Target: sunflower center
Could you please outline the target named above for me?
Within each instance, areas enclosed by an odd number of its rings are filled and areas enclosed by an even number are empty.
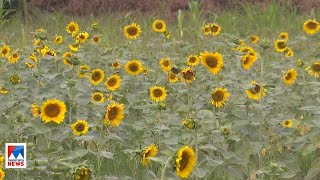
[[[163,66],[167,67],[170,66],[170,61],[169,60],[165,60],[163,63]]]
[[[138,32],[138,29],[135,27],[130,27],[127,29],[127,33],[131,36],[135,36]]]
[[[179,170],[182,171],[184,170],[182,169],[185,169],[188,164],[189,157],[188,153],[184,152],[182,154],[182,158],[179,163],[180,165]]]
[[[209,27],[205,27],[204,30],[204,32],[210,32],[210,28]]]
[[[149,156],[150,152],[150,150],[149,150],[145,153],[144,154],[145,158],[147,158]]]
[[[283,34],[279,36],[281,37],[279,38],[285,39],[287,37],[285,36],[287,35]]]
[[[191,80],[193,79],[194,75],[194,73],[192,71],[188,70],[187,72],[183,73],[183,75],[184,79]]]
[[[217,102],[222,101],[224,97],[224,93],[221,91],[217,91],[212,94],[212,99]]]
[[[283,42],[279,42],[278,44],[278,48],[281,49],[282,49],[286,48],[286,44]]]
[[[57,36],[56,41],[60,41],[60,37],[58,37]]]
[[[209,67],[213,68],[216,67],[218,63],[216,58],[211,56],[210,56],[206,58],[206,63]]]
[[[169,79],[175,79],[176,77],[177,76],[173,73],[170,73],[169,75]]]
[[[50,104],[46,106],[45,109],[45,113],[48,117],[52,118],[57,117],[60,113],[60,107],[58,105],[54,104]]]
[[[286,80],[290,80],[292,76],[292,74],[291,73],[287,73],[285,77]]]
[[[189,60],[190,63],[195,63],[196,61],[196,57],[190,57]]]
[[[118,111],[117,107],[112,107],[112,109],[111,107],[109,111],[108,109],[108,119],[111,121],[113,121],[116,117],[118,115]]]
[[[117,82],[116,78],[112,78],[108,80],[108,85],[111,87],[115,86]]]
[[[94,37],[94,42],[98,42],[99,41],[99,37]]]
[[[18,56],[15,52],[12,56],[15,58],[19,57]]]
[[[75,127],[75,128],[78,132],[82,132],[85,128],[84,124],[82,123],[78,123]]]
[[[287,127],[289,125],[289,121],[285,121],[284,123]]]
[[[138,65],[135,63],[131,64],[130,64],[129,68],[131,72],[135,72],[138,71]]]
[[[217,32],[218,30],[218,26],[214,25],[212,26],[211,27],[211,31],[213,32]]]
[[[162,23],[157,23],[156,26],[157,29],[162,29],[163,25]]]
[[[100,101],[102,99],[101,95],[95,95],[94,98],[95,101]]]
[[[154,89],[156,90],[153,90],[153,95],[156,97],[161,97],[163,93],[162,90],[158,89]]]
[[[249,56],[248,56],[243,60],[243,64],[245,64],[245,65],[249,63],[250,61]]]
[[[71,32],[75,31],[75,26],[71,25],[70,27],[69,25],[69,31],[71,31]]]
[[[101,73],[99,72],[96,72],[92,73],[92,78],[94,81],[98,81],[101,77]]]
[[[7,54],[8,50],[6,49],[2,49],[2,54]]]
[[[116,68],[117,66],[118,68],[119,64],[120,63],[116,62],[111,65]]]
[[[316,72],[320,72],[320,64],[313,64],[311,68],[312,70]]]
[[[81,39],[85,39],[84,35],[82,34],[78,37]]]
[[[311,21],[312,22],[307,23],[307,27],[310,29],[314,29],[318,26],[317,25],[316,23]]]
[[[255,85],[255,87],[253,89],[255,93],[259,93],[260,91],[260,86],[259,85]]]

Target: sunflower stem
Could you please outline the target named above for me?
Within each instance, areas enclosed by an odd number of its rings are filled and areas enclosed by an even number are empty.
[[[165,173],[167,168],[170,163],[170,161],[172,157],[169,157],[166,162],[164,167],[163,168],[161,173],[161,177],[160,180],[164,180],[165,176]]]
[[[161,120],[162,116],[161,118],[162,113],[161,115],[161,110],[159,110],[159,127],[158,140],[158,146],[160,150],[161,136]]]

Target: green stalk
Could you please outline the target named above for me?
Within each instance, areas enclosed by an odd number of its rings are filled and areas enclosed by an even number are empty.
[[[170,161],[172,157],[169,157],[166,162],[165,165],[162,170],[161,174],[161,178],[159,179],[164,180],[165,176],[165,173],[167,168],[170,163]]]

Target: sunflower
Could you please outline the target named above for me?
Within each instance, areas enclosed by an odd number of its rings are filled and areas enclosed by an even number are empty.
[[[17,62],[20,58],[19,54],[16,52],[14,52],[10,57],[9,55],[8,59],[11,65],[12,64],[13,64]]]
[[[35,53],[32,53],[29,57],[29,59],[33,61],[33,62],[37,62],[37,60],[38,62],[37,57]]]
[[[84,64],[85,65],[80,65],[78,72],[78,77],[80,78],[84,78],[88,73],[90,69],[90,67],[89,66]]]
[[[155,32],[164,33],[166,30],[166,25],[165,21],[161,20],[157,19],[159,20],[155,20],[152,24],[152,27]]]
[[[183,120],[182,121],[182,126],[183,124],[186,128],[190,129],[194,129],[195,127],[195,123],[191,118],[187,118]]]
[[[202,63],[211,73],[215,75],[220,71],[223,66],[223,60],[222,55],[218,52],[214,53],[210,52],[205,51],[207,52],[201,53],[200,54],[200,58]]]
[[[143,73],[145,75],[147,75],[149,71],[148,68],[144,67],[143,68],[142,74]]]
[[[245,70],[249,70],[252,66],[256,60],[257,59],[256,56],[251,55],[249,54],[245,54],[247,55],[243,55],[241,59],[242,68]]]
[[[223,107],[226,101],[228,101],[228,100],[230,96],[230,94],[226,88],[216,88],[213,92],[212,90],[211,96],[212,100],[211,101],[212,105],[215,105],[215,107]]]
[[[46,54],[48,56],[56,57],[56,52],[50,49],[49,49]]]
[[[195,74],[193,70],[194,69],[192,69],[189,67],[186,68],[181,71],[182,79],[182,81],[188,83],[192,83],[195,79]]]
[[[41,44],[41,40],[40,39],[36,39],[36,37],[33,42],[34,47],[35,46],[39,46]]]
[[[92,178],[91,175],[92,171],[87,167],[82,165],[81,166],[77,168],[77,169],[74,173],[74,180],[90,180]]]
[[[156,102],[160,102],[165,100],[167,97],[166,89],[164,87],[158,86],[154,86],[150,88],[150,99]]]
[[[139,74],[142,73],[143,69],[143,67],[140,61],[136,60],[132,60],[128,62],[127,62],[125,66],[125,69],[129,74],[134,76]]]
[[[281,125],[285,128],[291,128],[293,124],[293,123],[292,119],[290,119],[282,121]]]
[[[296,62],[296,66],[298,67],[302,67],[304,64],[304,62],[300,59],[299,58]]]
[[[61,36],[56,36],[54,39],[54,43],[57,44],[62,44],[63,40],[63,37]]]
[[[304,70],[307,70],[309,74],[309,75],[313,76],[317,78],[320,77],[320,61],[316,61],[318,62],[314,62]]]
[[[33,68],[35,65],[30,62],[25,62],[26,67],[31,68]]]
[[[263,87],[261,87],[261,86],[257,84],[257,82],[253,80],[251,83],[252,86],[254,86],[250,89],[245,90],[246,93],[249,99],[255,100],[259,100],[263,97],[267,95],[266,94],[267,90]]]
[[[293,53],[292,49],[288,47],[284,52],[286,57],[292,57],[294,53]]]
[[[254,44],[258,43],[259,39],[260,38],[256,35],[252,35],[250,38],[251,42]]]
[[[160,64],[163,71],[166,72],[170,70],[171,70],[171,62],[170,58],[163,58],[161,59],[159,64]]]
[[[257,53],[252,47],[248,46],[244,46],[239,49],[240,51],[240,52],[244,53],[249,54],[256,57],[257,59]]]
[[[99,44],[101,40],[101,37],[97,35],[95,35],[92,37],[92,41],[96,44]]]
[[[105,115],[104,123],[106,124],[113,125],[111,126],[115,127],[119,126],[121,122],[124,117],[124,106],[123,104],[119,104],[115,102],[112,104],[107,106],[107,111]]]
[[[41,118],[45,123],[53,121],[54,122],[58,124],[62,123],[64,120],[66,111],[66,107],[65,103],[59,100],[55,99],[48,99],[47,101],[42,104],[40,116]]]
[[[191,55],[188,57],[187,64],[190,66],[197,66],[200,60],[198,56],[196,55]]]
[[[5,160],[4,156],[0,156],[0,169],[1,169],[3,165]]]
[[[295,81],[297,78],[297,71],[294,69],[289,69],[283,77],[283,80],[286,85],[292,85]]]
[[[82,43],[86,42],[89,37],[89,33],[85,31],[86,32],[83,32],[79,33],[76,37],[76,44]]]
[[[214,23],[212,23],[211,25],[210,23],[210,28],[211,34],[212,36],[216,36],[219,35],[220,31],[221,33],[221,27],[218,25]]]
[[[10,91],[4,87],[0,87],[0,93],[3,95],[5,95],[9,93]]]
[[[276,40],[274,44],[275,48],[276,51],[279,52],[283,52],[288,48],[287,45],[286,41],[284,40]]]
[[[31,110],[32,114],[35,118],[38,117],[39,113],[40,115],[40,109],[38,105],[33,103],[32,105],[31,103]]]
[[[71,125],[71,129],[72,129],[74,135],[79,136],[83,135],[87,133],[89,128],[88,126],[88,122],[85,120],[80,120],[78,119],[76,123],[75,121],[75,123]]]
[[[174,72],[169,72],[168,75],[168,79],[170,83],[174,83],[179,81],[179,79],[177,75],[178,74],[172,73]]]
[[[116,61],[112,63],[111,68],[114,69],[121,68],[121,63],[118,61]]]
[[[119,88],[121,83],[121,79],[120,76],[119,76],[115,74],[109,77],[108,78],[106,82],[104,83],[107,89],[111,90],[109,91],[114,91],[118,89]]]
[[[141,32],[140,26],[139,25],[135,23],[131,23],[130,25],[126,25],[124,28],[124,35],[127,39],[131,40],[135,39],[140,36]]]
[[[89,80],[91,84],[96,85],[97,85],[104,80],[105,74],[103,70],[98,68],[99,69],[95,69],[91,71],[91,74]]]
[[[73,21],[69,23],[66,28],[67,32],[73,36],[75,36],[75,35],[79,30],[79,25],[75,22]]]
[[[185,146],[178,150],[177,155],[175,161],[175,167],[177,175],[182,178],[186,178],[189,176],[193,169],[196,164],[196,158],[194,150],[190,147],[189,146]]]
[[[10,82],[13,84],[19,84],[20,82],[20,77],[16,74],[14,74],[10,76]]]
[[[74,56],[72,52],[65,52],[62,57],[63,59],[63,63],[71,67],[73,66],[72,59],[73,55]]]
[[[312,35],[318,32],[320,28],[320,26],[319,22],[318,22],[315,20],[309,20],[311,19],[307,20],[303,25],[303,28],[306,33],[310,35]]]
[[[203,26],[202,30],[205,36],[206,35],[210,35],[211,33],[211,28],[209,24],[206,24],[208,25]]]
[[[286,32],[281,32],[279,35],[280,39],[285,40],[287,41],[288,39],[288,33]]]
[[[1,167],[0,169],[0,180],[3,180],[5,176],[5,174],[3,170],[2,169]]]
[[[79,51],[80,45],[81,44],[71,44],[69,45],[68,46],[71,51]]]
[[[143,150],[142,164],[145,166],[149,164],[150,162],[150,157],[155,157],[157,155],[158,151],[158,149],[155,144],[151,144],[150,146],[146,147],[144,151]]]
[[[93,103],[103,103],[104,101],[104,97],[103,93],[97,92],[95,92],[93,93],[91,98]]]
[[[1,56],[4,57],[8,57],[11,51],[11,48],[7,45],[3,45],[1,48]]]

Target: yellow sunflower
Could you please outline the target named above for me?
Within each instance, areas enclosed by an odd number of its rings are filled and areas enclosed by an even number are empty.
[[[211,101],[212,105],[215,105],[215,107],[223,107],[228,100],[230,96],[230,94],[226,88],[216,88],[213,92],[212,90],[211,96],[212,100]]]
[[[31,110],[32,114],[34,117],[38,117],[38,116],[40,113],[40,109],[38,105],[33,103],[32,105],[31,103]]]
[[[287,44],[285,40],[276,40],[274,44],[275,48],[276,51],[279,52],[285,52],[283,51],[287,50],[288,46],[287,48]]]
[[[318,32],[320,28],[320,26],[319,22],[318,22],[315,20],[309,20],[311,19],[307,20],[303,25],[303,28],[306,33],[310,35],[312,35]]]
[[[189,67],[186,68],[181,71],[182,79],[180,79],[184,82],[188,83],[192,83],[195,79],[195,72]]]
[[[103,70],[98,68],[99,69],[95,69],[91,71],[91,74],[89,80],[91,84],[96,85],[97,85],[104,80],[105,74]]]
[[[79,166],[81,167],[77,167],[76,171],[73,173],[74,177],[74,180],[89,180],[93,178],[91,176],[92,172],[87,166],[83,165]]]
[[[221,28],[218,24],[212,23],[211,25],[210,23],[210,28],[211,34],[212,36],[216,36],[219,35],[220,31],[221,33]]]
[[[99,44],[101,40],[101,37],[97,35],[95,35],[92,37],[92,41],[96,44]]]
[[[223,60],[222,55],[218,52],[214,53],[210,52],[205,51],[207,52],[201,53],[200,54],[200,58],[202,63],[211,73],[215,75],[222,69],[223,65]]]
[[[8,59],[11,65],[12,64],[13,64],[17,62],[20,58],[19,54],[17,53],[19,52],[15,52],[10,56],[9,55]]]
[[[150,157],[155,157],[157,155],[158,151],[158,149],[155,144],[151,144],[150,146],[146,147],[144,151],[143,150],[142,164],[145,166],[149,164],[150,162]]]
[[[2,167],[4,163],[5,159],[4,156],[1,155],[0,158],[0,167]]]
[[[63,37],[61,36],[56,36],[54,39],[54,43],[57,44],[62,44],[63,40]]]
[[[251,83],[252,86],[254,86],[250,89],[245,90],[246,93],[249,99],[255,100],[259,100],[263,97],[267,95],[266,94],[267,90],[263,87],[261,87],[261,86],[257,84],[257,82],[253,80]]]
[[[143,68],[142,74],[143,73],[145,75],[147,75],[149,71],[148,68],[144,67]]]
[[[286,57],[292,57],[294,53],[293,53],[292,49],[288,47],[284,52]]]
[[[179,79],[177,75],[178,74],[172,73],[174,72],[169,72],[168,75],[168,79],[170,83],[174,83],[179,81]]]
[[[35,65],[30,62],[25,62],[26,67],[31,68],[33,68]]]
[[[91,98],[93,103],[103,103],[104,101],[104,97],[103,93],[97,92],[95,92],[93,93]]]
[[[56,57],[56,52],[50,49],[49,49],[46,54],[48,56]]]
[[[3,95],[5,95],[9,93],[10,91],[4,87],[0,87],[0,93]]]
[[[206,35],[210,35],[211,33],[211,29],[210,24],[207,24],[203,26],[202,30],[205,36]]]
[[[282,121],[281,125],[285,128],[291,128],[293,125],[293,120],[291,119],[286,120]]]
[[[241,59],[241,64],[243,69],[245,70],[249,70],[255,62],[257,58],[258,57],[248,54],[244,55],[243,55]]]
[[[128,62],[127,62],[125,66],[125,69],[129,74],[134,76],[139,74],[142,73],[143,69],[143,67],[140,61],[136,60],[132,60]]]
[[[105,115],[104,123],[112,126],[115,127],[119,126],[124,117],[124,106],[123,104],[119,104],[115,102],[112,104],[107,106],[107,111]]]
[[[292,85],[294,83],[297,78],[297,71],[294,69],[289,69],[283,77],[283,82],[287,85]]]
[[[33,62],[37,62],[37,60],[38,62],[37,57],[35,53],[32,53],[29,57],[29,59],[33,61]]]
[[[41,40],[40,39],[36,39],[36,37],[33,42],[34,47],[35,46],[39,46],[41,44]]]
[[[252,35],[250,38],[251,42],[254,44],[258,43],[259,39],[260,38],[256,35]]]
[[[152,24],[152,27],[155,32],[164,33],[166,30],[166,25],[165,21],[161,20],[157,19],[159,20],[155,20]]]
[[[318,62],[314,62],[304,70],[307,70],[309,74],[309,75],[313,76],[317,78],[320,77],[320,61],[316,61]]]
[[[72,129],[74,135],[79,136],[83,135],[87,133],[89,128],[88,123],[86,120],[80,120],[78,119],[76,123],[75,121],[75,123],[71,125],[71,129]]]
[[[256,57],[256,59],[258,55],[257,54],[257,53],[252,47],[248,46],[243,46],[239,49],[240,51],[240,52],[248,54]]]
[[[78,72],[78,76],[79,78],[83,78],[86,77],[86,76],[88,73],[90,69],[90,67],[89,66],[84,64],[85,65],[80,65]]]
[[[121,79],[120,76],[119,76],[115,74],[109,77],[108,78],[106,82],[104,83],[107,89],[111,90],[109,91],[114,91],[118,89],[119,88],[121,83]]]
[[[279,38],[283,40],[286,40],[287,42],[288,38],[288,33],[286,32],[282,32],[279,34]]]
[[[170,58],[163,58],[161,59],[159,64],[160,64],[163,71],[166,72],[170,70],[171,70],[171,62]]]
[[[81,44],[71,44],[69,45],[68,46],[71,51],[79,51],[80,45]]]
[[[89,37],[89,33],[85,31],[86,32],[83,32],[79,33],[76,37],[76,44],[82,43],[86,42]]]
[[[62,59],[63,57],[63,63],[71,67],[73,66],[72,59],[73,55],[74,56],[72,52],[66,52],[64,53]]]
[[[164,87],[158,86],[154,86],[150,88],[150,99],[156,102],[160,102],[165,100],[167,97],[166,89]]]
[[[131,23],[131,24],[124,27],[124,35],[127,39],[131,40],[135,39],[139,37],[141,33],[141,30],[139,25],[135,23]]]
[[[190,66],[197,66],[200,60],[200,58],[196,55],[191,55],[188,57],[187,64]]]
[[[58,124],[62,123],[64,120],[66,111],[66,107],[65,103],[59,100],[55,99],[48,99],[47,101],[42,104],[40,116],[43,122],[47,123],[52,121]]]
[[[3,45],[1,48],[1,56],[4,57],[8,57],[11,51],[11,48],[7,45]]]
[[[118,61],[116,61],[112,63],[111,68],[114,69],[121,68],[121,63]]]
[[[66,28],[67,32],[73,36],[75,36],[75,35],[79,30],[79,25],[75,22],[73,21],[69,23]]]
[[[0,169],[0,180],[3,180],[5,176],[5,174],[3,170],[2,169],[1,167]]]
[[[194,129],[195,127],[195,123],[191,118],[187,118],[182,120],[182,126],[183,124],[186,128],[190,129]]]
[[[189,146],[185,146],[178,150],[175,161],[175,165],[176,173],[179,177],[183,178],[187,178],[191,173],[196,164],[196,158],[194,150],[190,147]]]

